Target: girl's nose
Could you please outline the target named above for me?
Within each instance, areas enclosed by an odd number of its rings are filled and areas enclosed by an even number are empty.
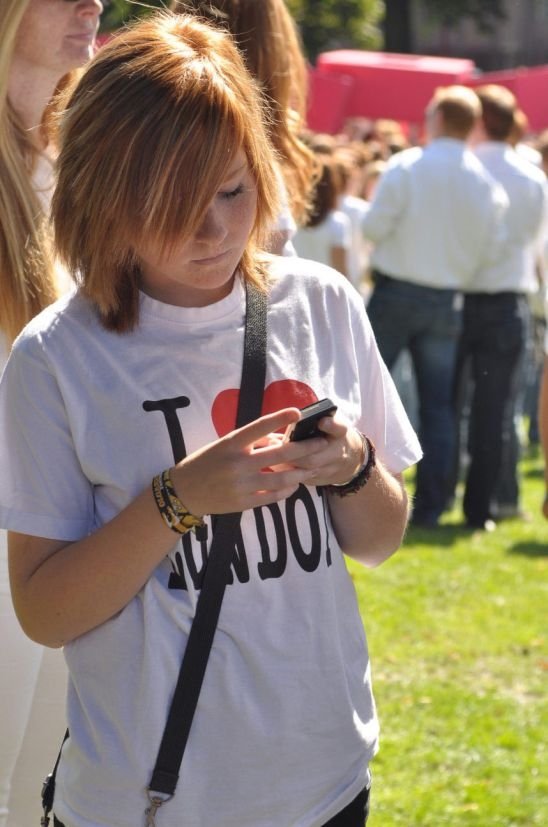
[[[212,204],[208,209],[200,226],[196,234],[197,239],[201,241],[214,242],[222,241],[226,235],[226,228],[222,218],[221,212]]]

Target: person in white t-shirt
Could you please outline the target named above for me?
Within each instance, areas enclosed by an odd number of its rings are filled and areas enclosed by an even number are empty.
[[[360,291],[363,287],[363,283],[366,272],[368,257],[367,243],[362,233],[362,221],[369,208],[369,203],[363,199],[360,194],[363,189],[363,169],[358,166],[356,159],[356,154],[350,146],[342,145],[334,150],[334,158],[340,173],[342,184],[342,190],[339,200],[338,207],[350,220],[350,247],[347,254],[347,264],[348,276],[352,284]]]
[[[56,825],[136,827],[149,803],[146,794],[207,563],[214,515],[243,512],[228,583],[175,794],[157,816],[162,827],[363,826],[368,805],[369,763],[377,749],[378,731],[367,648],[355,594],[343,553],[371,566],[382,562],[400,546],[409,511],[401,473],[420,458],[420,448],[379,353],[359,295],[339,273],[319,264],[260,252],[277,208],[274,163],[257,91],[231,38],[194,17],[162,13],[146,18],[100,49],[67,102],[53,205],[56,247],[81,286],[34,319],[17,339],[0,384],[0,448],[5,472],[0,479],[0,524],[10,530],[9,552],[17,614],[28,636],[50,647],[63,646],[69,669],[68,732],[58,769],[54,802]],[[235,410],[240,386],[247,285],[265,292],[268,305],[268,351],[262,417],[235,430]],[[321,436],[300,443],[286,440],[283,433],[301,417],[299,407],[329,396],[339,409],[320,421]]]
[[[329,265],[349,278],[349,258],[352,242],[352,228],[350,219],[338,206],[341,190],[341,183],[338,170],[338,165],[333,156],[325,154],[318,154],[321,170],[320,176],[314,187],[310,214],[304,226],[299,228],[293,239],[293,243],[297,253],[300,257]]]
[[[67,76],[90,57],[102,5],[96,0],[67,3],[57,0],[2,0],[0,7],[0,375],[4,367],[12,341],[33,316],[55,300],[65,285],[60,268],[56,268],[49,243],[48,213],[53,181],[54,154],[52,121],[57,108],[54,97],[57,88],[68,80]],[[43,659],[43,649],[23,636],[15,616],[8,583],[6,532],[0,530],[0,826],[9,822],[10,827],[27,827],[39,820],[39,790],[55,748],[56,733],[64,720],[64,690],[56,696],[55,692],[67,672],[60,652]],[[2,457],[0,461],[1,475],[7,474]]]

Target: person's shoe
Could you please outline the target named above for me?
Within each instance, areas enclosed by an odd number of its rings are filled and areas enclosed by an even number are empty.
[[[467,520],[466,527],[474,531],[484,531],[488,533],[493,533],[496,529],[496,523],[491,519],[487,519],[483,521],[473,521]]]

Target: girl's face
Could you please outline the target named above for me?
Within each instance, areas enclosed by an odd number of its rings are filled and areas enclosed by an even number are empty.
[[[135,248],[142,275],[141,289],[153,298],[171,305],[191,307],[205,306],[220,300],[231,292],[234,275],[246,246],[255,220],[257,201],[256,183],[250,170],[244,151],[240,149],[235,155],[216,194],[210,203],[202,222],[192,237],[182,243],[174,245],[167,251],[162,251],[159,244],[146,243]]]
[[[27,66],[53,74],[60,78],[68,72],[86,63],[92,56],[100,17],[103,7],[101,0],[29,0],[17,32],[15,45],[14,60],[18,67]]]

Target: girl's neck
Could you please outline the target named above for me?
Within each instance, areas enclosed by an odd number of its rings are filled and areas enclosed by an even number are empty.
[[[8,83],[8,97],[24,126],[30,132],[29,136],[38,149],[42,150],[46,149],[46,141],[41,127],[45,110],[55,91],[59,79],[55,74],[46,72],[42,67],[32,67],[27,64],[23,64],[14,57],[11,68]]]

